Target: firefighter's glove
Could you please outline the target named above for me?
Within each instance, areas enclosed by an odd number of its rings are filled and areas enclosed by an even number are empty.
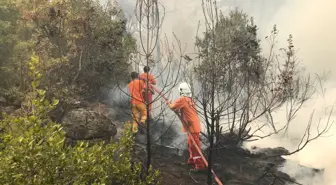
[[[171,101],[170,101],[168,102],[167,103],[168,106],[171,110],[173,106],[173,105]]]

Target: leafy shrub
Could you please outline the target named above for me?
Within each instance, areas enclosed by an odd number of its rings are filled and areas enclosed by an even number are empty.
[[[97,143],[89,147],[87,142],[81,142],[74,147],[66,146],[64,142],[65,140],[65,133],[60,125],[50,121],[46,115],[59,102],[55,99],[51,102],[45,99],[45,90],[38,89],[39,81],[41,75],[38,70],[39,58],[33,55],[30,64],[30,74],[33,80],[32,85],[33,93],[35,97],[31,102],[30,112],[20,116],[6,116],[0,123],[0,184],[48,185],[55,184],[63,185],[70,184],[107,184],[121,184],[130,185],[159,184],[158,177],[160,172],[150,169],[148,175],[142,174],[142,168],[140,163],[131,163],[131,157],[133,142],[133,137],[128,127],[119,142],[112,144]]]
[[[103,89],[113,89],[117,83],[126,83],[130,70],[130,65],[129,60],[131,53],[135,52],[136,41],[126,29],[127,22],[121,9],[115,6],[102,6],[100,2],[95,0],[55,0],[51,1],[41,0],[25,1],[1,0],[0,5],[0,79],[0,95],[5,96],[8,90],[14,86],[18,90],[24,93],[30,90],[27,62],[33,51],[37,52],[40,58],[43,77],[41,79],[41,84],[47,91],[46,97],[56,97],[60,99],[73,98],[78,96],[88,98],[94,98],[100,94]]]

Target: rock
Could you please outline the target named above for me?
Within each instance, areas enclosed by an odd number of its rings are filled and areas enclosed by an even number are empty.
[[[6,113],[7,115],[10,114],[14,113],[16,109],[16,107],[12,106],[7,106],[1,107],[0,105],[0,118],[2,118],[2,113]]]
[[[263,148],[259,149],[255,148],[253,149],[257,149],[257,153],[262,153],[266,155],[267,156],[275,156],[288,155],[289,153],[290,152],[286,149],[282,147],[278,147],[274,148]]]
[[[6,99],[4,97],[0,96],[0,105],[3,104],[3,105],[8,103]]]
[[[6,114],[10,114],[14,112],[16,109],[14,106],[4,106],[6,107],[1,107],[0,110],[1,112],[5,112]]]
[[[121,138],[124,131],[125,130],[123,124],[119,122],[116,123],[117,134],[115,136],[116,139],[119,140]]]
[[[88,107],[88,103],[85,101],[79,101],[79,100],[67,97],[66,99],[61,99],[58,104],[53,110],[48,113],[49,116],[54,122],[61,123],[65,113],[78,108]]]
[[[63,118],[61,123],[66,132],[66,137],[75,140],[87,140],[100,139],[107,140],[113,137],[117,134],[117,130],[115,124],[113,124],[111,120],[102,115],[100,115],[92,110],[88,110],[83,108],[78,108],[71,110],[65,114]]]
[[[114,112],[113,109],[108,106],[109,105],[103,104],[98,102],[98,103],[91,104],[90,106],[94,112],[99,113],[97,114],[102,115],[106,117],[111,119],[114,118],[115,115],[114,114],[115,110]]]
[[[109,119],[112,120],[115,125],[116,125],[117,133],[114,138],[118,140],[120,139],[124,130],[124,125],[121,120],[116,118],[118,118],[118,111],[114,109],[110,106],[109,105],[98,102],[97,102],[89,105],[89,106],[91,109],[93,111],[97,113],[102,116],[104,116]],[[126,117],[128,116],[123,116]]]

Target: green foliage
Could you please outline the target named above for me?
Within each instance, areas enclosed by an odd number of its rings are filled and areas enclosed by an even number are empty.
[[[28,77],[23,73],[26,69],[25,65],[23,61],[27,60],[26,56],[29,54],[29,50],[31,46],[29,42],[24,37],[27,33],[23,34],[24,26],[22,23],[21,15],[14,2],[10,0],[5,0],[0,2],[0,31],[1,35],[0,40],[0,78],[2,79],[0,82],[0,95],[5,96],[10,100],[18,99],[23,95],[19,92],[22,90],[24,78]]]
[[[102,7],[98,1],[90,0],[53,0],[51,4],[49,1],[41,0],[25,1],[19,0],[11,1],[7,0],[0,3],[0,26],[4,33],[0,40],[0,56],[3,60],[0,63],[0,75],[3,75],[2,79],[7,79],[0,82],[0,88],[4,93],[14,86],[22,92],[25,92],[30,89],[28,71],[26,63],[34,50],[40,57],[41,63],[39,67],[42,74],[41,82],[41,86],[48,90],[48,95],[51,94],[57,97],[77,95],[93,96],[98,94],[102,88],[110,88],[116,85],[116,79],[121,80],[126,80],[128,76],[129,66],[128,60],[130,55],[135,50],[135,39],[125,30],[126,22],[122,15],[121,10],[116,7]]]
[[[236,9],[232,11],[226,16],[221,13],[218,16],[217,22],[214,27],[207,30],[202,38],[197,38],[196,45],[199,49],[200,58],[202,62],[196,69],[197,75],[204,85],[209,86],[203,88],[210,89],[213,84],[217,84],[215,86],[216,91],[219,92],[224,89],[228,91],[231,91],[237,83],[243,84],[248,79],[253,79],[253,81],[257,81],[261,78],[263,61],[260,57],[260,41],[257,37],[257,27],[254,23],[252,18],[249,19],[248,15]]]
[[[133,142],[133,137],[130,129],[124,129],[126,130],[119,142],[112,144],[99,143],[89,146],[87,142],[81,142],[74,147],[66,146],[64,142],[65,140],[65,134],[61,126],[48,120],[46,114],[58,104],[58,100],[54,100],[50,103],[45,97],[46,91],[39,89],[39,84],[42,77],[41,73],[37,68],[41,64],[37,56],[33,56],[29,64],[30,74],[33,80],[31,84],[35,96],[31,101],[32,108],[30,112],[19,117],[7,116],[0,123],[0,183],[4,185],[16,184],[29,185],[52,185],[56,184],[61,185],[70,184],[77,185],[87,184],[102,185],[115,184],[136,185],[159,184],[158,178],[159,172],[151,169],[148,175],[143,175],[140,179],[140,175],[143,171],[140,163],[132,163],[131,158]]]
[[[115,7],[104,9],[98,2],[90,0],[75,0],[59,1],[55,0],[52,4],[48,3],[36,10],[38,17],[34,22],[38,29],[37,36],[41,39],[36,50],[43,55],[43,60],[53,61],[44,67],[44,71],[48,71],[48,78],[43,80],[43,83],[50,87],[53,91],[57,91],[60,87],[74,93],[78,93],[89,96],[97,94],[102,88],[109,88],[116,84],[116,77],[121,76],[125,77],[128,76],[128,59],[129,55],[132,51],[132,47],[135,43],[125,30],[126,22],[117,12]],[[51,84],[55,84],[52,88]]]

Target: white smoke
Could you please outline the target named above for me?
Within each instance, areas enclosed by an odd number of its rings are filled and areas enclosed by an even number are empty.
[[[300,138],[307,124],[310,115],[315,109],[314,120],[315,126],[320,117],[325,123],[327,114],[326,109],[330,110],[336,99],[336,83],[333,81],[336,80],[334,53],[336,50],[336,36],[333,35],[336,33],[336,0],[279,0],[275,1],[265,0],[221,0],[219,4],[224,12],[231,8],[237,7],[241,9],[246,13],[255,18],[255,22],[259,28],[259,35],[261,39],[269,34],[274,24],[277,24],[277,28],[280,30],[279,45],[285,47],[287,38],[289,34],[293,35],[295,48],[299,49],[298,55],[308,72],[315,73],[320,73],[326,71],[330,71],[330,77],[326,84],[325,96],[320,96],[316,97],[310,101],[301,109],[297,117],[292,123],[289,134],[285,138],[281,136],[276,136],[253,143],[247,144],[247,147],[254,145],[262,147],[273,147],[282,146],[290,150],[294,150],[298,142],[292,138]],[[199,21],[202,29],[203,17],[201,6],[201,0],[171,0],[167,1],[162,1],[166,12],[164,24],[162,30],[162,35],[167,33],[168,39],[172,39],[172,31],[181,39],[181,43],[187,45],[187,52],[191,53],[194,52],[194,40],[197,30]],[[325,168],[324,182],[320,181],[315,182],[311,180],[301,179],[302,183],[309,181],[309,184],[320,185],[336,185],[336,147],[336,136],[329,136],[331,137],[321,138],[311,143],[303,150],[297,154],[289,157],[289,158],[309,167],[321,168]],[[134,0],[119,0],[119,5],[125,9],[129,14],[133,14]],[[291,165],[287,165],[282,169],[290,174],[303,173]],[[284,118],[284,112],[280,110],[275,119],[280,123]],[[336,128],[334,127],[330,130],[329,134],[335,134]],[[263,42],[263,47],[267,52],[267,45]],[[330,119],[335,120],[335,114]]]

